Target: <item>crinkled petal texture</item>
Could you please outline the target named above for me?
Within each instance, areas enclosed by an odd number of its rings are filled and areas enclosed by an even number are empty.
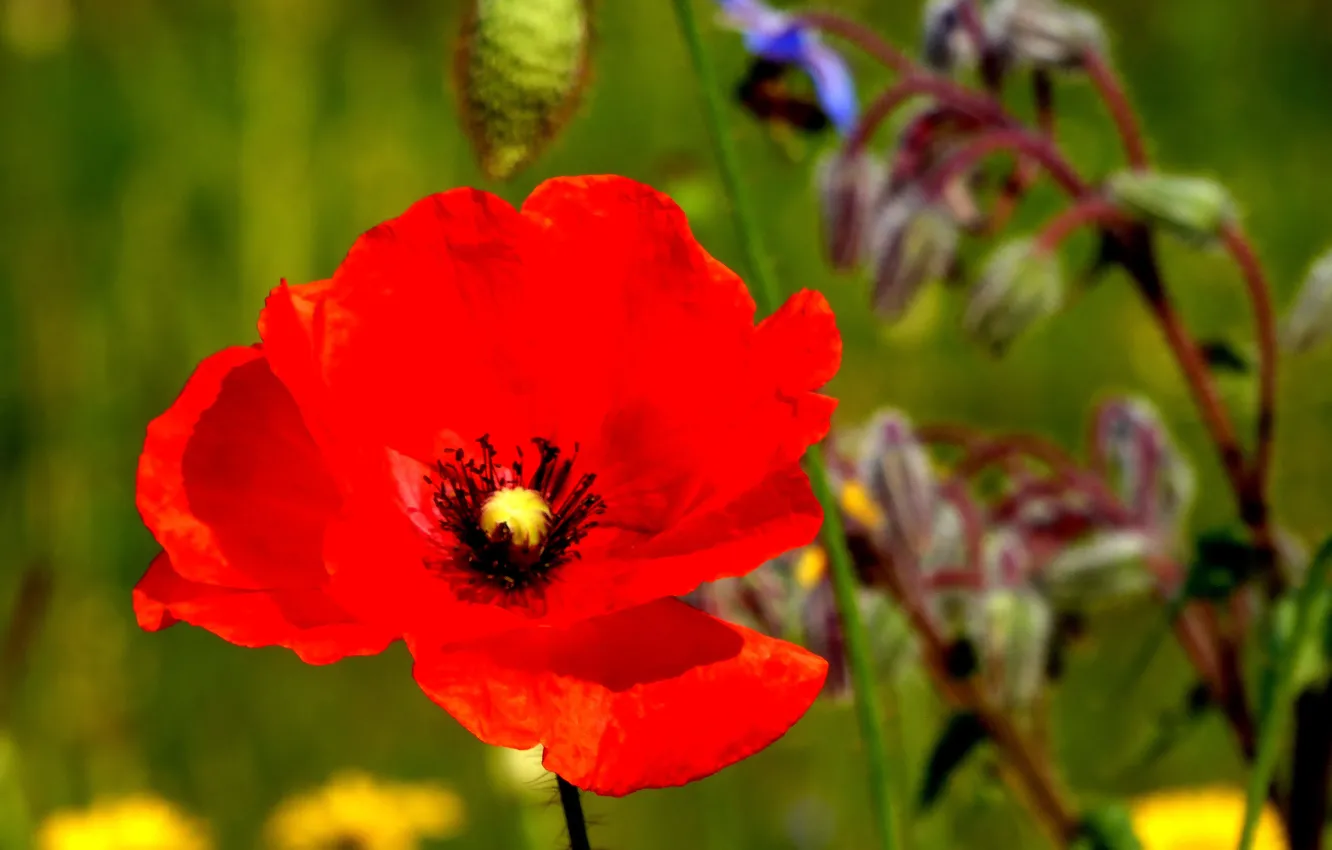
[[[183,620],[244,646],[286,646],[310,663],[327,663],[347,655],[379,653],[396,635],[363,623],[331,598],[322,557],[323,534],[341,501],[291,395],[273,375],[259,348],[230,348],[201,363],[173,407],[150,424],[138,473],[138,505],[144,520],[164,549],[134,590],[133,602],[140,626],[153,631]]]
[[[403,506],[403,490],[419,487],[421,474],[450,448],[475,449],[477,439],[488,434],[506,463],[515,448],[541,437],[578,456],[573,475],[593,474],[607,512],[546,589],[541,624],[563,624],[687,592],[704,581],[748,572],[764,560],[813,539],[822,515],[799,463],[805,449],[825,435],[835,402],[817,393],[839,366],[841,346],[831,311],[820,294],[802,291],[756,327],[753,302],[740,279],[701,249],[675,203],[650,188],[620,177],[549,180],[530,196],[521,212],[482,191],[456,190],[427,198],[360,239],[330,282],[275,289],[261,319],[261,334],[271,367],[291,390],[348,499],[325,545],[326,561],[340,595],[370,619],[386,620],[412,633],[459,641],[535,623],[530,614],[464,604],[420,566],[433,550]]]
[[[680,210],[664,195],[621,177],[550,180],[518,210],[482,191],[458,190],[432,196],[361,237],[331,280],[273,290],[260,319],[261,346],[223,350],[202,363],[175,404],[150,426],[139,473],[139,511],[165,551],[134,591],[140,624],[153,630],[182,619],[242,645],[285,645],[313,663],[377,651],[397,637],[408,638],[423,688],[485,741],[515,745],[546,744],[548,765],[586,787],[610,793],[687,781],[743,757],[780,735],[809,704],[824,678],[823,662],[807,653],[664,602],[709,580],[742,574],[815,536],[823,517],[798,461],[827,432],[834,402],[818,392],[840,365],[841,344],[831,311],[821,295],[802,291],[760,323],[744,283],[697,245]],[[459,566],[424,476],[457,449],[475,458],[483,436],[496,446],[501,466],[542,439],[575,459],[572,476],[590,475],[606,510],[541,586],[539,607],[460,593],[436,567]]]
[[[769,745],[798,720],[820,692],[828,662],[802,649],[712,617],[674,599],[667,599],[564,627],[520,630],[484,642],[447,648],[414,646],[416,679],[426,693],[483,741],[519,749],[544,744],[544,766],[582,789],[615,797],[643,788],[675,786],[702,778]]]

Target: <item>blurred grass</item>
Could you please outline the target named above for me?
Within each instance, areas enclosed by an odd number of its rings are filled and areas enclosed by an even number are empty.
[[[329,275],[357,234],[429,192],[471,183],[518,202],[544,176],[592,172],[623,173],[677,194],[705,246],[743,272],[668,3],[600,3],[594,88],[564,138],[529,172],[501,187],[482,181],[456,123],[445,74],[461,4],[400,0],[348,5],[306,0],[0,0],[0,542],[0,611],[7,611],[24,566],[43,561],[56,569],[56,597],[14,720],[21,776],[35,815],[102,795],[150,787],[213,821],[225,848],[250,848],[264,815],[279,798],[349,765],[401,778],[438,777],[456,784],[469,805],[471,828],[456,847],[519,846],[515,804],[488,783],[482,747],[424,698],[411,681],[405,651],[313,669],[282,650],[244,651],[187,626],[150,636],[134,627],[128,590],[155,551],[133,508],[133,473],[145,423],[168,405],[196,362],[220,346],[251,341],[262,296],[281,278],[302,281]],[[827,291],[846,340],[845,366],[833,386],[841,422],[854,423],[882,403],[902,406],[921,419],[963,419],[997,429],[1033,428],[1077,446],[1093,392],[1142,391],[1163,406],[1201,471],[1200,526],[1231,515],[1221,476],[1165,348],[1122,280],[1108,279],[1070,314],[994,362],[962,341],[955,293],[932,292],[900,328],[881,330],[865,309],[865,281],[832,276],[820,259],[809,175],[818,141],[797,162],[758,125],[736,115],[737,136],[782,282]],[[1309,258],[1332,240],[1323,167],[1332,139],[1332,7],[1314,0],[1099,0],[1157,156],[1169,167],[1221,176],[1236,193],[1284,304]],[[627,848],[756,848],[865,846],[872,836],[849,705],[821,705],[780,744],[750,761],[688,788],[589,802],[599,844]],[[1145,632],[1151,612],[1125,612],[1100,622],[1058,695],[1056,746],[1073,787],[1090,795],[1123,794],[1161,785],[1240,779],[1227,733],[1214,719],[1153,768],[1126,778],[1121,768],[1148,740],[1155,715],[1184,695],[1179,654],[1167,649],[1134,695],[1107,694],[1105,684]],[[1309,538],[1329,529],[1327,353],[1294,362],[1283,376],[1276,488],[1278,516]],[[945,806],[916,823],[912,847],[1027,846],[1039,840],[978,761],[960,774]],[[1249,339],[1239,286],[1219,258],[1167,251],[1168,271],[1189,319],[1202,334]],[[1093,172],[1116,164],[1114,139],[1088,88],[1060,85],[1060,133]],[[905,774],[913,786],[942,713],[925,683],[903,685]],[[902,41],[915,39],[916,3],[844,2],[837,4]],[[726,79],[738,79],[745,62],[737,38],[709,27],[708,39]],[[1024,220],[1051,208],[1048,194]]]

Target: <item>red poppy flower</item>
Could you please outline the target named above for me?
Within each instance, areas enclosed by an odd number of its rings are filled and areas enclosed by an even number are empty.
[[[407,640],[424,691],[485,742],[512,747],[545,746],[545,766],[585,789],[612,795],[695,780],[761,749],[784,733],[818,695],[826,662],[794,646],[717,620],[674,599],[707,580],[746,573],[772,556],[812,540],[822,518],[798,459],[826,433],[834,401],[815,392],[838,368],[841,341],[824,298],[804,291],[755,327],[755,306],[741,281],[694,242],[682,212],[666,197],[622,177],[590,177],[546,182],[517,211],[496,197],[467,189],[431,196],[360,238],[331,280],[273,290],[259,320],[261,345],[223,350],[202,362],[174,405],[150,425],[137,481],[140,512],[164,549],[134,591],[139,624],[153,631],[182,619],[243,646],[285,645],[311,664],[380,651],[393,639]]]

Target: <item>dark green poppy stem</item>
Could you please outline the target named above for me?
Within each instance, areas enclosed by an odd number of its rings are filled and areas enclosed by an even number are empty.
[[[561,777],[557,777],[560,799],[565,817],[571,850],[591,850],[587,829],[581,802],[579,789]]]
[[[824,509],[823,539],[843,628],[857,711],[869,766],[869,787],[880,848],[894,850],[898,842],[889,784],[889,764],[871,667],[868,637],[859,614],[856,576],[841,524],[840,505],[831,487],[821,453],[817,449],[806,456],[806,465],[815,494]],[[701,91],[705,116],[752,282],[751,291],[761,316],[772,312],[781,301],[781,293],[761,242],[760,231],[739,170],[738,159],[730,137],[713,69],[704,47],[691,0],[673,0],[676,14]]]

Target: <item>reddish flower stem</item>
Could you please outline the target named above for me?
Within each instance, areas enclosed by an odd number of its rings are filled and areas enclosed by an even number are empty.
[[[1277,343],[1276,322],[1271,300],[1271,290],[1261,265],[1248,239],[1238,225],[1231,224],[1222,229],[1222,242],[1242,272],[1253,312],[1259,351],[1259,407],[1253,460],[1242,496],[1242,513],[1248,515],[1245,520],[1257,529],[1265,529],[1267,524],[1267,494],[1274,437],[1277,376]]]
[[[794,16],[797,21],[815,29],[837,36],[856,45],[885,66],[901,74],[911,73],[916,67],[916,63],[909,57],[871,29],[853,20],[832,12],[822,11],[803,11]]]
[[[1039,174],[1039,164],[1027,158],[1021,158],[1013,167],[992,209],[984,230],[985,235],[993,235],[1001,232],[1015,211],[1018,203],[1025,195]],[[1053,141],[1055,134],[1055,118],[1053,84],[1049,72],[1038,70],[1032,73],[1033,95],[1035,105],[1037,126],[1042,134]]]
[[[889,590],[901,605],[923,645],[927,668],[939,689],[950,702],[973,712],[1011,767],[1018,795],[1027,801],[1061,846],[1070,843],[1079,831],[1079,821],[1076,812],[1064,798],[1046,762],[1042,760],[1032,744],[994,703],[975,678],[960,680],[948,675],[946,662],[948,643],[940,633],[917,594],[909,592],[902,582],[897,568],[882,571]]]
[[[1144,168],[1149,164],[1143,137],[1135,113],[1117,76],[1103,56],[1095,51],[1088,51],[1083,58],[1083,66],[1091,81],[1105,102],[1118,131],[1129,163],[1135,170]]]
[[[901,105],[915,96],[931,96],[959,110],[973,115],[981,120],[998,124],[1014,124],[1014,119],[995,101],[976,94],[942,77],[913,72],[879,95],[868,107],[846,142],[845,149],[848,155],[857,153],[867,145],[883,122]]]
[[[921,426],[917,429],[917,438],[926,443],[947,443],[968,448],[968,456],[954,466],[954,473],[969,477],[982,468],[1009,456],[1018,455],[1032,458],[1052,469],[1066,469],[1077,465],[1076,459],[1061,447],[1049,440],[1030,434],[1014,434],[999,436],[986,435],[961,424],[947,423],[934,423]]]
[[[1049,253],[1056,251],[1065,240],[1080,228],[1087,225],[1109,226],[1124,221],[1123,216],[1117,207],[1109,201],[1097,196],[1089,196],[1071,205],[1051,220],[1037,236],[1034,245],[1035,250]]]
[[[993,153],[1005,150],[1027,155],[1042,165],[1069,195],[1078,198],[1090,191],[1083,180],[1050,141],[1024,128],[1003,128],[980,134],[946,159],[931,173],[926,192],[935,197],[948,183],[975,167],[978,162]]]

